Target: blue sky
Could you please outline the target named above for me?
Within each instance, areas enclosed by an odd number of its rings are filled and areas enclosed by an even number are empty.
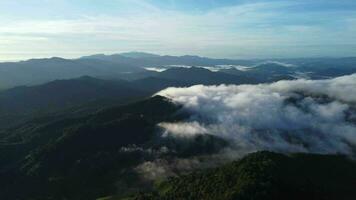
[[[45,57],[58,56],[69,58],[73,58],[89,54],[102,53],[110,54],[128,51],[143,51],[161,54],[181,55],[190,54],[221,58],[313,57],[331,56],[335,57],[346,56],[356,56],[356,1],[351,0],[251,0],[79,0],[0,0],[0,60],[16,60],[37,57]]]

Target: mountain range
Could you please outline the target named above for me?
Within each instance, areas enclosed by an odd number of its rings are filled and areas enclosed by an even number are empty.
[[[74,59],[50,58],[0,64],[0,199],[38,200],[49,199],[89,200],[200,199],[253,199],[258,200],[277,199],[355,199],[356,167],[352,145],[355,122],[355,106],[353,93],[354,75],[338,77],[356,73],[356,58],[313,58],[246,60],[214,59],[195,56],[163,56],[140,52],[130,52],[121,54],[107,55],[101,54]],[[340,155],[324,155],[329,146]],[[311,145],[315,145],[315,151],[307,151]],[[251,146],[263,147],[254,149],[247,149]],[[297,148],[299,153],[291,153]],[[228,127],[218,126],[226,123]],[[312,128],[321,126],[317,131]],[[230,132],[239,134],[231,136]]]
[[[217,199],[297,199],[353,199],[356,195],[354,191],[356,164],[353,160],[341,155],[283,154],[268,152],[260,152],[248,155],[240,160],[232,162],[215,154],[228,146],[229,142],[221,138],[207,134],[179,138],[162,136],[166,133],[156,125],[162,122],[171,122],[180,121],[190,117],[189,113],[180,111],[182,107],[161,96],[156,96],[122,106],[116,106],[81,116],[68,115],[61,118],[50,116],[33,119],[10,129],[3,129],[0,133],[0,184],[4,187],[0,188],[0,196],[4,199],[97,199],[101,197],[112,200],[143,199]]]
[[[282,59],[248,60],[217,59],[195,56],[163,56],[152,54],[139,52],[121,53],[120,54],[108,55],[101,54],[82,57],[78,59],[65,59],[56,57],[45,59],[32,59],[28,61],[0,63],[0,90],[18,86],[28,86],[41,84],[56,80],[77,78],[83,76],[89,76],[107,80],[118,79],[133,80],[155,76],[156,73],[147,69],[154,68],[172,68],[176,67],[183,68],[188,68],[193,66],[210,69],[214,68],[214,72],[218,71],[240,76],[243,82],[247,79],[253,79],[260,82],[269,82],[301,75],[308,78],[317,79],[350,74],[356,71],[356,58],[318,58]],[[244,67],[249,70],[241,71],[238,67]],[[230,77],[228,82],[233,82]],[[201,77],[205,76],[202,73]],[[198,72],[196,70],[192,73]]]

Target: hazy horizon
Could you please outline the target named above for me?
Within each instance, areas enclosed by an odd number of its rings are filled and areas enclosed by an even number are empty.
[[[299,59],[330,58],[339,58],[356,57],[356,54],[355,56],[349,55],[351,56],[314,56],[296,57],[290,56],[292,57],[275,57],[245,58],[221,57],[215,57],[198,55],[194,54],[195,55],[189,54],[181,54],[177,55],[173,54],[162,54],[150,52],[132,51],[123,51],[125,52],[109,53],[99,53],[101,52],[85,55],[75,56],[71,57],[65,56],[55,56],[57,55],[49,56],[45,56],[29,57],[17,59],[13,59],[5,60],[7,59],[0,60],[0,62],[18,62],[25,61],[33,59],[49,59],[53,58],[74,59],[80,59],[80,58],[88,56],[101,55],[109,56],[114,55],[118,55],[126,53],[141,53],[154,54],[160,56],[175,56],[179,57],[186,56],[195,56],[212,59],[216,59],[247,60],[261,60],[288,59]]]
[[[200,0],[193,1],[129,0],[86,1],[80,0],[75,1],[67,0],[23,0],[15,1],[5,0],[0,2],[0,61],[50,57],[76,58],[82,56],[100,53],[111,54],[123,52],[137,51],[150,52],[163,55],[196,55],[215,58],[246,59],[259,58],[325,57],[347,57],[356,55],[356,2],[349,0],[335,1],[327,0],[309,1],[303,0],[299,1],[241,0],[204,1]]]

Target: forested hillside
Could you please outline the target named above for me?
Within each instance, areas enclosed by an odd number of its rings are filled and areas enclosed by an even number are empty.
[[[152,193],[140,194],[135,197],[126,198],[132,200],[167,200],[172,199],[183,200],[193,200],[197,199],[212,200],[222,199],[227,200],[276,200],[291,199],[296,200],[303,199],[326,200],[351,200],[355,198],[356,194],[355,186],[356,182],[356,163],[343,156],[305,154],[298,154],[286,155],[269,152],[258,152],[248,155],[240,160],[214,169],[198,172],[157,183],[156,190]]]

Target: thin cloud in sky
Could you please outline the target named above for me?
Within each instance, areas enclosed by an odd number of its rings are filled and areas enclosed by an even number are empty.
[[[50,0],[34,1],[6,1],[0,2],[0,19],[0,59],[15,59],[16,52],[34,57],[59,56],[74,57],[86,54],[97,53],[112,53],[135,50],[146,51],[167,54],[196,54],[205,56],[238,58],[267,57],[331,56],[348,56],[356,53],[356,32],[355,28],[356,10],[349,9],[352,6],[356,7],[356,3],[345,1],[327,6],[331,1],[320,1],[316,2],[300,1],[225,1],[218,2],[210,1],[208,6],[199,1],[190,4],[186,1],[166,1],[130,0],[86,1],[80,0],[74,1],[64,0],[54,1]],[[334,46],[346,45],[342,50],[334,51]],[[323,4],[322,9],[315,9],[318,4]],[[13,14],[8,13],[8,9],[12,9]],[[43,54],[47,50],[52,53]],[[25,56],[18,56],[19,60]]]

